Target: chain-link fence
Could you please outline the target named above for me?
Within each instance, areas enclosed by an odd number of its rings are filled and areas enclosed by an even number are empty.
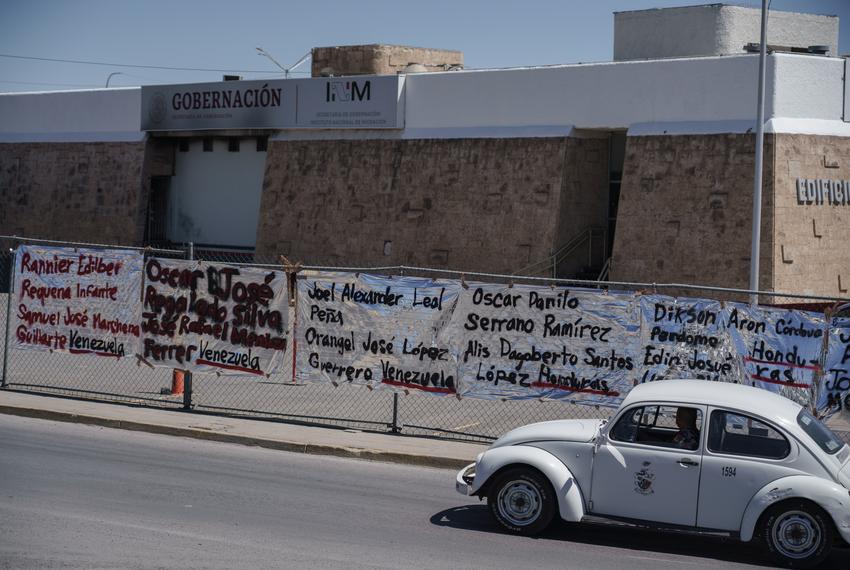
[[[9,389],[154,407],[183,409],[309,424],[401,433],[412,435],[486,442],[515,427],[537,421],[571,418],[607,418],[613,409],[562,400],[484,400],[377,391],[345,384],[293,383],[291,370],[259,379],[211,374],[196,374],[188,377],[185,393],[172,393],[172,371],[166,368],[152,368],[140,359],[83,358],[58,352],[11,350],[3,349],[0,353],[4,384]],[[746,300],[747,291],[673,284],[667,285],[554,280],[543,278],[468,273],[408,267],[354,268],[308,267],[314,269],[363,271],[381,275],[421,276],[508,283],[543,284],[564,287],[597,287],[620,291],[635,291],[730,300]],[[11,328],[16,304],[8,294],[12,287],[14,247],[23,243],[58,245],[68,247],[105,248],[113,246],[15,238],[0,236],[0,329],[10,339],[15,333]],[[249,251],[201,248],[189,245],[179,248],[143,248],[145,256],[194,259],[257,267],[280,267],[280,259],[257,256]],[[835,304],[835,299],[768,293],[761,297],[762,303],[778,305],[794,304],[796,308],[821,309]],[[293,355],[288,351],[284,362],[293,363]]]
[[[112,247],[104,245],[74,243],[0,237],[0,265],[3,281],[0,321],[6,342],[4,346],[2,376],[4,384],[8,388],[59,395],[160,407],[181,407],[183,403],[180,398],[166,396],[162,392],[163,388],[171,385],[170,374],[166,369],[150,370],[135,359],[85,358],[57,351],[35,351],[9,350],[8,345],[16,333],[13,329],[13,316],[19,307],[10,294],[13,287],[14,248],[21,243],[60,245],[68,247],[78,246],[93,249]],[[172,258],[182,258],[187,255],[185,250],[147,248],[144,254]]]

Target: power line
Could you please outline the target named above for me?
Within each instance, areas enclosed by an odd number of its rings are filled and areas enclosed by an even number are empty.
[[[0,83],[28,85],[58,86],[75,87],[98,87],[101,85],[89,84],[67,83],[59,83],[37,82],[14,81],[8,80],[0,80]]]
[[[12,54],[0,54],[0,57],[17,59],[77,64],[118,67],[168,70],[179,71],[218,72],[229,73],[227,72],[247,73],[273,73],[273,71],[267,70],[250,70],[228,69],[178,67],[133,64],[128,64],[79,60],[74,60],[28,56],[24,56]]]

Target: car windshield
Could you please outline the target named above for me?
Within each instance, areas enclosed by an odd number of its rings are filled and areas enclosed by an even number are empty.
[[[802,428],[818,445],[822,449],[829,454],[835,454],[846,444],[826,426],[805,409],[802,409],[797,417],[798,423]]]

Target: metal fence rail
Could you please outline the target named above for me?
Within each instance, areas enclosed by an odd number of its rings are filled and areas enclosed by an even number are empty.
[[[288,422],[403,433],[411,435],[487,442],[515,427],[536,421],[570,418],[606,418],[612,409],[563,401],[526,400],[512,401],[461,399],[420,394],[396,394],[346,385],[292,383],[291,374],[282,373],[259,379],[196,373],[189,383],[190,395],[171,394],[172,372],[164,368],[152,368],[137,359],[86,358],[55,352],[16,350],[4,350],[0,354],[4,386],[9,389],[153,407],[180,409],[187,407],[195,411],[270,419]],[[561,286],[598,287],[598,282],[466,272],[402,266],[363,268],[320,267],[312,266],[304,269],[371,272],[376,274],[439,277],[509,283],[547,283]],[[14,247],[23,242],[93,248],[121,247],[101,244],[75,243],[0,236],[0,333],[16,334],[10,327],[16,304],[10,296]],[[132,248],[143,250],[146,256],[189,258],[260,267],[280,267],[279,260],[246,253],[187,247],[180,249]],[[608,290],[643,291],[694,296],[700,291],[745,301],[751,290],[672,284],[606,282],[602,284]],[[773,303],[831,303],[850,300],[788,293],[760,292],[763,299]],[[287,352],[286,362],[292,362],[292,354]]]

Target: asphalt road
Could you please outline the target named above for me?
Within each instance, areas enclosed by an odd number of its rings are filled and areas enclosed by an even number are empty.
[[[513,568],[530,567],[617,569],[743,568],[764,565],[759,553],[751,547],[715,539],[667,535],[625,529],[558,524],[538,540],[502,534],[491,521],[483,504],[455,493],[451,471],[280,452],[255,448],[0,415],[0,568]],[[831,567],[850,568],[850,550],[832,555]]]

